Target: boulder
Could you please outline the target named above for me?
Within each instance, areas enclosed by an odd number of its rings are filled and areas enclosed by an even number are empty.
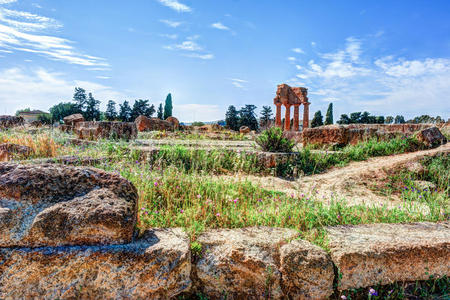
[[[149,118],[145,116],[142,115],[135,119],[135,125],[137,129],[139,132],[148,131],[173,131],[174,129],[174,125],[166,120],[162,120],[158,118]]]
[[[172,124],[174,129],[175,130],[179,130],[179,124],[180,126],[178,119],[172,116],[166,119],[166,121]]]
[[[0,247],[27,247],[79,245],[116,244],[131,242],[134,234],[137,214],[137,201],[138,197],[136,189],[130,182],[116,174],[109,173],[95,168],[64,166],[56,164],[24,165],[2,163],[0,167],[0,230]]]
[[[24,159],[29,157],[29,156],[33,154],[33,149],[27,146],[20,145],[9,143],[3,143],[5,144],[0,144],[0,162],[5,162],[10,160],[15,157]]]
[[[63,120],[65,125],[71,126],[75,126],[75,124],[79,122],[84,122],[85,120],[81,113],[80,115],[79,113],[77,114],[73,114],[69,116],[64,117]]]
[[[136,124],[129,122],[118,122],[102,121],[98,122],[93,121],[89,122],[78,122],[75,126],[74,131],[78,136],[79,139],[96,140],[100,138],[109,139],[122,139],[129,140],[136,139],[137,135]]]
[[[418,141],[424,144],[425,146],[430,148],[439,146],[447,143],[447,139],[446,138],[440,131],[437,127],[431,127],[422,130],[416,133],[416,137]]]
[[[130,244],[120,245],[85,246],[30,248],[7,248],[0,249],[0,298],[5,299],[173,299],[180,293],[189,291],[191,284],[190,274],[191,268],[191,261],[188,236],[180,229],[156,229],[145,232],[140,239]]]
[[[252,228],[210,230],[200,235],[196,241],[202,245],[202,252],[200,257],[193,267],[196,280],[196,288],[207,297],[213,299],[221,299],[225,294],[228,299],[280,299],[288,295],[294,299],[314,299],[325,298],[332,294],[333,271],[332,264],[325,252],[313,246],[306,242],[300,241],[290,245],[290,241],[298,237],[298,232],[290,229],[263,227],[250,227]],[[299,275],[296,269],[306,273]],[[308,276],[318,281],[309,280]]]
[[[247,134],[251,132],[249,131],[251,131],[249,127],[245,126],[241,126],[239,130],[240,133],[243,134]]]
[[[0,129],[9,129],[15,127],[24,125],[24,121],[23,117],[22,117],[3,115],[4,116],[0,116]]]
[[[385,285],[397,282],[427,280],[432,276],[450,276],[450,221],[439,223],[431,223],[427,222],[404,224],[378,224],[329,227],[327,231],[331,256],[334,263],[337,267],[341,276],[338,286],[339,290],[343,290],[373,286],[380,284]]]
[[[344,145],[348,144],[349,138],[349,129],[343,126],[339,125],[326,125],[328,126],[323,126],[315,128],[308,128],[303,130],[302,135],[304,145],[308,144],[327,145]]]

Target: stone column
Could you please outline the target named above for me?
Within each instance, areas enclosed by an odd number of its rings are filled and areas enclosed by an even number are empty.
[[[286,110],[285,115],[285,131],[290,131],[290,106],[292,106],[288,104],[286,105],[285,106]]]
[[[281,128],[282,124],[281,126],[281,102],[280,104],[276,104],[276,115],[275,124],[276,126]]]
[[[311,103],[306,103],[304,104],[303,121],[303,129],[305,129],[309,127],[309,104]]]
[[[295,104],[297,105],[294,105],[294,109],[293,126],[293,130],[295,131],[299,131],[299,104]]]

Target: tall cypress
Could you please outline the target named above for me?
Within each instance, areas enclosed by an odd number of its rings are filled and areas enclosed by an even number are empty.
[[[334,123],[333,120],[333,103],[330,103],[327,110],[325,121],[325,125],[332,125]]]
[[[172,111],[173,107],[172,102],[172,98],[171,93],[169,93],[166,98],[165,102],[164,111],[164,119],[168,119],[167,118],[172,116]]]

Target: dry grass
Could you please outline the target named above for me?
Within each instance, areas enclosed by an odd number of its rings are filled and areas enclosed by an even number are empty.
[[[20,134],[8,135],[0,135],[0,143],[10,143],[30,147],[32,150],[32,157],[53,157],[58,156],[59,150],[62,147],[59,145],[47,134],[32,135],[28,134]]]

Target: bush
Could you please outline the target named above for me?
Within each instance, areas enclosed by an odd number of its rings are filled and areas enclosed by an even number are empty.
[[[260,145],[264,151],[273,152],[292,152],[294,145],[295,147],[295,143],[293,140],[283,137],[283,131],[278,127],[271,127],[260,134],[256,141],[258,145]]]

